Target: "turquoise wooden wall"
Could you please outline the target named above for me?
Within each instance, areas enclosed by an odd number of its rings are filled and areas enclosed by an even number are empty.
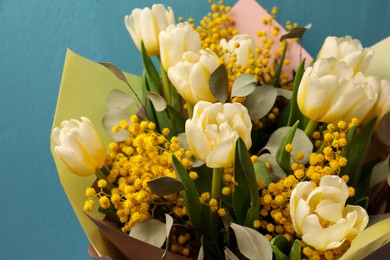
[[[87,248],[88,242],[72,211],[68,201],[63,191],[50,153],[49,142],[50,133],[61,76],[64,57],[67,48],[96,61],[111,61],[127,72],[137,73],[141,72],[139,53],[135,48],[123,24],[123,17],[136,7],[150,6],[156,1],[146,0],[67,0],[63,1],[47,0],[0,0],[0,254],[0,259],[88,259]],[[301,25],[312,23],[313,27],[304,37],[304,46],[314,57],[327,35],[343,36],[347,34],[360,39],[366,47],[390,35],[390,1],[382,0],[258,0],[265,7],[269,9],[276,4],[279,8],[278,18],[283,25],[286,20],[297,22]],[[177,16],[192,17],[197,21],[208,11],[208,0],[159,0],[165,4],[172,6]],[[235,0],[228,0],[227,4],[234,4]]]

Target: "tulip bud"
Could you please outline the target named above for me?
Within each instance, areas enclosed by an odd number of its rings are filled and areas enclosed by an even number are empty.
[[[160,50],[161,61],[164,69],[166,72],[172,66],[173,66],[182,59],[183,54],[188,51],[198,52],[201,48],[201,43],[199,34],[195,31],[191,25],[187,23],[180,23],[176,25],[171,25],[166,28],[166,30],[160,32],[159,38]]]
[[[202,49],[197,53],[189,51],[184,54],[182,60],[178,62],[175,66],[170,67],[168,71],[168,76],[171,82],[181,96],[187,101],[193,105],[202,100],[214,103],[217,101],[211,92],[209,83],[210,75],[219,66],[219,58],[215,53],[208,49],[206,50]]]
[[[193,154],[200,160],[206,163],[209,168],[221,168],[232,164],[234,160],[235,146],[238,137],[242,138],[247,148],[251,148],[251,134],[252,124],[247,110],[241,103],[212,103],[201,101],[195,105],[192,119],[186,121],[185,131],[190,148]]]
[[[105,145],[89,119],[85,117],[81,117],[81,122],[74,119],[67,121],[62,121],[60,129],[59,127],[53,128],[52,135],[53,139],[56,144],[54,151],[69,170],[78,175],[87,176],[95,173],[96,170],[102,168],[105,162],[106,156],[107,155]]]
[[[175,23],[174,14],[171,8],[169,6],[167,9],[161,4],[154,4],[151,9],[147,7],[143,9],[136,8],[132,11],[131,15],[125,16],[124,21],[125,25],[133,40],[138,49],[141,51],[141,42],[143,41],[146,50],[148,55],[151,56],[159,55],[160,53],[159,41],[158,37],[159,33],[170,25]]]
[[[330,36],[326,38],[326,39],[318,55],[318,59],[334,57],[335,59],[345,61],[348,65],[352,67],[355,74],[359,71],[364,73],[367,69],[370,62],[373,56],[373,51],[367,48],[363,48],[360,41],[349,36],[339,38],[337,37]]]
[[[300,182],[292,192],[290,202],[290,216],[296,233],[301,236],[304,242],[318,250],[322,251],[336,248],[342,245],[345,240],[352,234],[356,235],[360,231],[364,230],[368,223],[368,215],[364,208],[359,206],[345,205],[349,195],[348,188],[344,181],[337,175],[328,175],[321,178],[319,187],[313,188],[312,183],[308,181]]]
[[[240,64],[242,66],[248,66],[250,63],[250,59],[256,60],[256,44],[248,35],[244,34],[240,34],[235,36],[228,42],[224,38],[219,42],[223,49],[227,50],[224,57],[226,63],[228,63],[233,55],[237,56],[236,57],[236,64]]]

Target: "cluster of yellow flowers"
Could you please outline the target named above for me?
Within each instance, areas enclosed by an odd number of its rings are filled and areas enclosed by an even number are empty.
[[[165,176],[176,178],[176,174],[172,164],[172,152],[180,160],[184,167],[188,170],[192,167],[192,162],[188,159],[193,156],[190,152],[178,147],[178,140],[175,136],[168,140],[169,130],[164,128],[163,134],[156,133],[154,122],[143,121],[139,122],[138,116],[133,115],[130,119],[131,125],[124,120],[121,121],[119,125],[113,127],[113,132],[117,132],[120,128],[127,131],[131,134],[124,142],[118,143],[113,142],[109,144],[110,152],[106,163],[111,167],[106,179],[100,179],[97,183],[99,192],[96,192],[94,188],[88,188],[85,193],[89,198],[85,204],[84,210],[89,211],[93,208],[93,201],[92,197],[98,196],[100,206],[104,209],[110,209],[116,211],[116,216],[123,225],[122,231],[127,232],[137,223],[143,221],[152,217],[157,218],[153,214],[157,213],[157,207],[161,205],[167,208],[178,217],[182,217],[186,215],[186,209],[184,205],[184,201],[180,193],[166,196],[162,198],[152,192],[147,183],[154,179]],[[192,178],[196,178],[198,175],[191,173]],[[107,188],[114,183],[115,188]]]
[[[308,165],[300,163],[304,158],[304,153],[298,152],[296,156],[298,161],[291,165],[292,174],[275,183],[270,183],[266,188],[262,189],[260,198],[261,210],[260,212],[261,220],[256,220],[253,224],[255,228],[261,228],[264,232],[265,236],[270,240],[277,235],[282,234],[291,242],[295,234],[294,227],[291,218],[289,200],[290,200],[292,191],[299,182],[310,180],[314,187],[318,187],[321,177],[327,175],[339,175],[341,168],[347,165],[347,159],[341,155],[341,148],[347,144],[347,138],[348,130],[359,123],[358,119],[354,118],[349,124],[343,121],[338,122],[337,126],[333,124],[329,124],[323,132],[314,132],[313,137],[320,148],[317,152],[311,153]],[[346,251],[354,237],[347,237],[347,240],[339,247],[333,250],[319,251],[307,245],[302,245],[303,253],[311,259],[335,259]],[[353,187],[348,187],[349,196],[352,197],[356,194]],[[285,148],[286,152],[290,152],[294,149],[291,144],[287,144]],[[346,184],[350,178],[346,175],[342,175],[342,179]]]

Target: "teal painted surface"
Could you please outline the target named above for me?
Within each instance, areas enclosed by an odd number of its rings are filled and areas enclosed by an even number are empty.
[[[87,247],[88,242],[72,211],[60,184],[50,152],[49,145],[50,130],[60,83],[65,52],[67,47],[82,55],[96,61],[111,61],[126,71],[136,73],[141,72],[139,53],[135,48],[123,24],[123,17],[136,7],[150,6],[155,1],[147,0],[119,0],[115,1],[93,0],[68,0],[64,1],[36,0],[0,0],[0,168],[0,259],[88,259]],[[390,1],[369,0],[328,0],[324,1],[316,0],[268,0],[260,2],[268,9],[275,5],[279,6],[278,18],[282,24],[288,19],[301,25],[312,23],[313,27],[304,38],[304,45],[311,54],[315,56],[327,34],[341,36],[348,34],[360,39],[364,45],[368,46],[390,35]],[[177,16],[193,17],[198,21],[208,10],[207,0],[164,0],[164,4],[172,6]],[[225,1],[231,5],[236,1]]]

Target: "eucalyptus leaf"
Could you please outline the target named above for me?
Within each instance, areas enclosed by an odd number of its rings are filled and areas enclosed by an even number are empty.
[[[177,136],[179,143],[179,147],[180,147],[186,150],[190,150],[190,146],[186,135],[185,133],[181,133],[177,135]],[[195,167],[199,167],[205,164],[203,162],[199,160],[194,156],[190,158],[188,159],[192,162],[192,166]]]
[[[167,237],[166,234],[166,224],[158,220],[154,219],[150,219],[140,222],[136,223],[131,229],[129,235],[130,236],[137,239],[159,248],[163,245]]]
[[[232,228],[235,234],[239,250],[244,256],[250,259],[258,259],[271,260],[273,253],[271,245],[268,239],[266,238],[260,233],[253,229],[246,227],[233,223],[229,226]]]
[[[113,63],[107,62],[100,62],[99,64],[103,65],[105,67],[111,71],[116,77],[124,82],[128,85],[130,85],[129,84],[125,76],[121,70],[115,65]]]
[[[282,96],[287,99],[290,100],[292,97],[293,92],[290,90],[280,88],[276,88],[277,92],[277,96]]]
[[[389,131],[390,127],[390,112],[389,112],[383,116],[379,124],[378,131],[377,135],[379,140],[388,147],[390,147],[390,135]]]
[[[253,75],[251,74],[242,74],[236,78],[233,84],[231,93],[232,97],[237,96],[243,97],[247,96],[253,92],[256,89],[257,81]]]
[[[259,160],[260,161],[265,163],[266,161],[270,166],[270,167],[269,171],[272,182],[276,182],[285,177],[287,177],[287,176],[286,172],[281,168],[275,157],[276,153],[275,151],[275,155],[273,155],[269,153],[265,153],[260,155]]]
[[[259,161],[254,164],[254,168],[256,177],[257,182],[258,181],[260,180],[264,182],[265,187],[266,187],[272,182],[272,178],[270,172],[267,168],[265,162],[261,161]]]
[[[370,184],[369,186],[370,188],[374,186],[387,179],[387,182],[390,187],[390,171],[389,160],[389,156],[387,156],[387,157],[385,160],[378,163],[373,167],[372,172],[370,176]]]
[[[216,99],[220,102],[224,103],[227,101],[228,95],[228,75],[225,67],[222,63],[210,76],[209,82],[210,84],[210,88],[211,92]]]
[[[156,111],[160,112],[161,111],[165,110],[167,106],[167,103],[163,97],[157,93],[151,91],[147,93],[147,97],[152,103]]]
[[[239,260],[239,258],[234,255],[234,254],[229,248],[225,247],[224,251],[225,259],[228,260]]]
[[[293,157],[290,162],[297,161],[296,154],[298,152],[303,152],[305,158],[301,161],[304,165],[309,161],[309,157],[313,150],[313,144],[304,132],[300,129],[292,130],[292,127],[281,127],[274,132],[270,137],[266,145],[262,150],[267,150],[273,155],[277,158],[278,150],[284,151],[285,145],[288,143],[292,144],[293,148],[291,154]],[[283,142],[284,138],[289,135],[287,142]],[[290,155],[286,156],[290,158]],[[292,142],[290,141],[292,138]]]
[[[267,115],[274,105],[277,96],[277,92],[276,88],[271,85],[263,85],[256,88],[251,94],[247,96],[244,104],[248,110],[249,115],[252,120],[260,119]]]
[[[110,92],[105,104],[105,108],[106,106],[107,110],[120,109],[125,109],[132,104],[135,104],[135,100],[129,96],[129,95],[124,92],[117,89],[112,89]]]
[[[291,30],[286,34],[281,36],[280,41],[282,41],[286,39],[290,39],[297,38],[302,39],[303,36],[306,31],[306,30],[310,29],[312,25],[310,24],[309,24],[304,27],[296,27]]]
[[[120,128],[118,133],[113,133],[112,130],[113,126],[118,125],[121,120],[124,120],[129,121],[125,119],[127,119],[131,117],[128,113],[121,109],[112,109],[110,110],[105,112],[104,117],[103,115],[102,123],[103,127],[112,140],[116,142],[120,142],[126,140],[130,135],[130,133],[124,129]]]
[[[160,196],[170,195],[168,194],[176,193],[185,189],[185,186],[179,181],[173,178],[165,176],[158,178],[147,182],[148,185],[152,192]]]
[[[170,246],[169,243],[169,238],[170,232],[174,222],[172,217],[170,215],[166,214],[165,215],[166,220],[165,229],[166,243],[164,253],[162,257],[160,257],[164,260],[167,259],[167,254]]]

